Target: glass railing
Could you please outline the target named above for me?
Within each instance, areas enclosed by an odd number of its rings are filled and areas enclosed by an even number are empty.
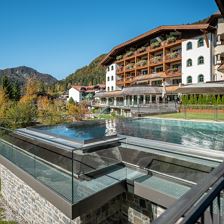
[[[29,174],[34,178],[51,189],[71,203],[74,204],[88,197],[116,184],[119,184],[128,178],[133,179],[143,175],[140,171],[136,173],[135,169],[129,168],[122,163],[118,148],[114,147],[97,152],[89,153],[82,153],[80,149],[75,148],[67,149],[61,148],[49,139],[50,144],[45,143],[39,139],[25,136],[18,130],[11,130],[0,127],[0,155],[2,156]]]

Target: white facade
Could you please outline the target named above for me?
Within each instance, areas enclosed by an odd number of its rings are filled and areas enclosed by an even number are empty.
[[[208,42],[208,47],[205,39],[205,35],[195,37],[182,42],[182,83],[185,84],[204,82],[211,81],[212,79],[212,74],[213,56],[212,54],[214,42],[214,35],[208,32],[207,36]],[[199,46],[199,41],[203,39],[203,46]],[[200,64],[199,61],[201,56],[201,60],[204,60],[204,62]],[[187,60],[192,60],[192,65],[190,65],[190,61]],[[203,81],[199,78],[203,76]],[[192,78],[192,82],[190,82],[190,77]],[[191,44],[192,45],[191,49],[189,49]]]
[[[219,20],[218,18],[218,23],[216,29],[217,27],[217,36],[215,45],[214,50],[214,65],[213,80],[216,81],[220,80],[224,80],[224,73],[218,71],[219,66],[224,63],[224,18],[220,18]]]
[[[69,89],[69,96],[68,100],[71,98],[73,98],[74,101],[79,103],[82,99],[82,93],[76,89],[72,87],[72,88]]]
[[[111,64],[111,65],[107,67],[106,76],[106,91],[112,91],[117,90],[116,81],[117,78],[116,73],[117,68],[116,64]]]

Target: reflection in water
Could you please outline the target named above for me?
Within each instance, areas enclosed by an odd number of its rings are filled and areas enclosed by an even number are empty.
[[[180,121],[160,119],[155,119],[146,118],[142,119],[113,120],[100,121],[96,121],[76,123],[68,125],[61,125],[55,126],[41,127],[41,129],[53,134],[56,134],[74,139],[83,140],[87,140],[97,138],[101,138],[105,136],[110,136],[116,134],[116,133],[126,135],[149,139],[162,141],[185,145],[189,147],[198,147],[208,149],[220,150],[224,150],[224,143],[223,139],[224,135],[224,124],[220,123],[193,122],[189,121]]]
[[[220,123],[219,124],[215,123],[198,122],[184,121],[166,120],[162,119],[135,119],[117,123],[117,132],[121,134],[138,137],[155,140],[163,141],[168,142],[185,145],[189,147],[197,147],[209,149],[220,150],[224,150],[224,140],[223,142],[224,134],[224,124]]]

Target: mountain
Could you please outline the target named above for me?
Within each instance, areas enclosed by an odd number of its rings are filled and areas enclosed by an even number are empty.
[[[24,66],[19,66],[21,67],[9,68],[2,70],[0,70],[0,81],[3,76],[7,76],[11,81],[18,81],[19,85],[24,86],[25,83],[27,79],[32,78],[36,80],[41,81],[45,84],[47,85],[51,85],[58,81],[57,80],[57,79],[52,76],[48,74],[44,74],[37,71],[32,68]]]
[[[103,54],[93,60],[90,64],[81,68],[77,70],[73,73],[67,77],[61,82],[65,82],[66,84],[79,85],[93,85],[105,83],[105,73],[106,75],[105,67],[100,64],[100,63],[105,56],[105,54]]]

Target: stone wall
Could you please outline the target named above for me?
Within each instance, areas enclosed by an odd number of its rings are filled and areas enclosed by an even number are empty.
[[[160,214],[163,210],[163,209],[148,201],[128,193],[125,193],[115,198],[97,210],[93,210],[73,220],[70,219],[66,216],[58,209],[53,205],[41,196],[24,182],[2,165],[0,165],[0,174],[2,185],[1,190],[4,198],[10,207],[26,220],[28,223],[39,224],[102,224],[121,223],[148,224]]]

